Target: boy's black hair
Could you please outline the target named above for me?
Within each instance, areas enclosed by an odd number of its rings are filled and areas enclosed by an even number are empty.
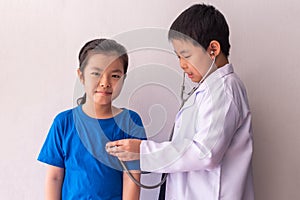
[[[229,28],[225,18],[221,12],[214,7],[210,5],[200,4],[195,4],[184,11],[177,17],[171,26],[168,35],[169,40],[175,39],[194,40],[193,44],[198,43],[197,45],[201,45],[203,48],[207,49],[211,41],[214,40],[218,41],[220,44],[222,53],[227,57],[229,56],[230,45],[229,40]]]

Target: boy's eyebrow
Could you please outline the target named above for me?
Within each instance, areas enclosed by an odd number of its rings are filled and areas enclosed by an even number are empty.
[[[183,50],[178,53],[180,54],[184,54],[190,52],[187,50]],[[177,56],[179,54],[175,51],[174,51]]]
[[[183,50],[179,52],[181,53],[179,54],[184,54],[190,52],[187,50]]]

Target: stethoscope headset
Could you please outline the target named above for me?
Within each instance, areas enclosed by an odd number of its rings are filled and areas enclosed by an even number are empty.
[[[182,102],[180,107],[179,110],[183,107],[185,103],[193,94],[200,86],[207,77],[208,76],[216,70],[217,69],[212,70],[215,63],[216,58],[213,51],[209,54],[213,56],[213,60],[211,65],[208,70],[198,84],[188,93],[186,98],[184,98],[185,88],[185,73],[183,73],[183,79],[181,89],[181,96],[180,94],[181,100]],[[162,177],[160,182],[154,185],[145,185],[140,182],[134,178],[132,174],[128,169],[124,162],[120,160],[119,159],[121,166],[122,164],[123,169],[132,181],[138,186],[145,189],[153,189],[159,187],[164,184],[168,175],[168,173],[164,173],[163,172]],[[173,137],[174,131],[174,124],[172,129],[171,134],[169,138],[169,141],[171,141]],[[147,174],[152,172],[143,172],[142,170],[141,174]]]

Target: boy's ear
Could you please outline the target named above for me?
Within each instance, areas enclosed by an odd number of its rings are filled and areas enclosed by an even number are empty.
[[[219,42],[215,40],[212,40],[209,45],[207,49],[207,51],[210,55],[213,59],[214,58],[218,56],[221,52],[221,47]]]
[[[78,68],[77,70],[77,74],[79,79],[82,84],[83,84],[83,75],[82,71]]]

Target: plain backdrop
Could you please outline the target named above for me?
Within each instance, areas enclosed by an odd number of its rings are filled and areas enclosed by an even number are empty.
[[[0,174],[0,199],[23,199],[38,200],[44,198],[44,182],[45,166],[36,160],[39,151],[54,117],[57,113],[75,106],[74,101],[79,95],[76,73],[78,51],[85,42],[91,39],[102,37],[114,38],[128,32],[151,27],[164,29],[168,29],[173,20],[185,9],[191,5],[203,1],[145,0],[131,0],[125,1],[109,0],[57,0],[47,1],[25,0],[0,0],[0,103],[1,107]],[[300,17],[300,2],[295,0],[213,0],[204,2],[213,4],[224,14],[229,24],[231,33],[230,38],[232,46],[230,60],[246,86],[253,115],[254,143],[253,165],[256,200],[299,200],[300,176],[300,158],[299,154],[300,140],[299,128],[300,120],[300,85],[299,78],[300,70],[298,62],[299,55]],[[146,125],[163,122],[168,128],[172,119],[166,115],[166,108],[173,116],[177,102],[175,96],[165,107],[157,105],[148,107],[139,106],[140,101],[131,101],[130,105],[143,113],[150,112],[151,118],[145,114],[142,115]],[[140,66],[147,66],[154,58],[156,65],[151,65],[153,70],[146,74],[147,70],[141,70],[140,77],[154,76],[158,71],[157,67],[163,59],[158,58],[157,51],[148,54],[153,56],[147,57],[146,51],[131,53],[131,62],[130,69]],[[141,200],[153,200],[157,194],[157,190],[149,191],[142,190]],[[144,98],[142,103],[146,105],[157,100],[155,94]],[[161,64],[178,67],[170,53],[166,53],[166,57],[170,56],[169,62]],[[154,174],[144,179],[149,182],[159,179],[158,175]],[[163,130],[154,130],[160,133],[154,136],[159,140],[165,137]],[[171,77],[164,76],[177,84],[178,78],[175,72]],[[146,94],[135,88],[136,94],[141,97]],[[160,97],[164,100],[168,102],[168,97]],[[134,74],[137,80],[140,75]],[[166,68],[168,73],[172,69]],[[136,36],[136,41],[141,40]]]

